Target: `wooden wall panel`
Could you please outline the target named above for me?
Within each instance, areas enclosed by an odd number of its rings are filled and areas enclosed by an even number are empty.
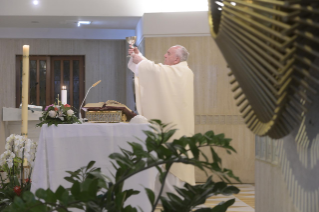
[[[211,129],[216,133],[225,133],[226,136],[233,139],[232,144],[238,152],[237,154],[229,155],[219,151],[222,157],[224,166],[233,170],[235,174],[239,176],[244,183],[254,183],[254,143],[255,137],[246,127],[243,122],[235,103],[229,82],[227,65],[220,51],[212,38],[208,36],[202,36],[198,37],[148,37],[144,38],[144,44],[145,56],[149,59],[157,63],[163,63],[163,56],[169,47],[179,44],[186,47],[190,53],[188,64],[193,71],[195,76],[194,93],[195,91],[195,133],[199,132],[203,133]],[[204,173],[198,170],[196,172],[196,182],[202,182],[207,179]]]
[[[175,37],[153,38],[145,38],[145,54],[149,59],[159,63],[163,62],[163,56],[169,47],[178,44],[186,47],[190,53],[188,63],[195,75],[195,115],[208,114],[238,115],[240,114],[235,104],[232,93],[230,91],[231,87],[229,83],[229,79],[227,75],[228,71],[227,65],[223,57],[213,39],[207,35],[202,37]]]
[[[0,93],[1,91],[0,100],[0,110],[1,108],[0,117],[0,149],[1,155],[3,151],[4,153],[4,147],[5,137],[4,139],[5,131],[4,124],[2,121],[2,107],[7,107],[14,106],[15,104],[15,65],[14,44],[15,44],[14,40],[10,39],[6,39],[5,42],[0,42]]]
[[[126,104],[126,61],[125,40],[71,40],[49,39],[0,39],[0,107],[1,111],[0,116],[0,152],[3,152],[4,148],[5,140],[4,124],[2,121],[2,107],[15,107],[15,81],[16,71],[15,66],[16,55],[22,55],[22,45],[30,45],[30,55],[83,55],[85,58],[86,88],[88,88],[94,83],[99,80],[103,81],[91,91],[86,102],[94,102],[105,101],[111,99]],[[21,132],[15,132],[19,134]]]
[[[73,41],[74,47],[74,53],[76,53],[78,55],[83,55],[87,54],[87,45],[88,41],[90,43],[93,41],[87,40],[75,40]]]
[[[219,148],[214,148],[221,158],[222,162],[224,168],[227,168],[232,170],[236,176],[238,176],[243,183],[254,183],[254,174],[255,166],[254,168],[255,160],[254,153],[255,149],[254,136],[245,125],[234,124],[230,123],[224,124],[200,125],[195,125],[195,129],[196,133],[204,133],[210,130],[213,130],[215,134],[219,134],[224,133],[226,138],[232,138],[231,144],[235,149],[238,153],[233,153],[229,155],[226,151]],[[206,174],[198,169],[196,169],[196,182],[205,182],[207,178]],[[203,150],[205,154],[211,156],[210,152],[210,148],[204,148]],[[212,178],[215,180],[220,180],[217,178]],[[239,182],[233,181],[234,183]]]
[[[50,45],[50,43],[46,40],[39,39],[38,41],[33,44],[35,45],[32,45],[32,50],[33,48],[32,52],[33,51],[40,55],[47,55],[49,51]],[[17,46],[17,47],[19,51],[20,46]]]

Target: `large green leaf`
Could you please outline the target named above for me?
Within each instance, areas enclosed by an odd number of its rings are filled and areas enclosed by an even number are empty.
[[[79,199],[79,197],[81,193],[81,187],[80,182],[76,181],[77,182],[74,182],[71,188],[71,193],[75,198]]]
[[[130,189],[128,190],[126,190],[124,191],[125,195],[125,200],[126,200],[130,197],[134,195],[136,195],[140,193],[141,192],[136,190]]]
[[[35,194],[38,198],[42,199],[46,199],[47,195],[46,191],[45,190],[40,188],[40,189],[37,190]]]
[[[154,192],[150,189],[149,188],[145,188],[145,190],[147,194],[149,200],[152,206],[154,204],[155,200],[155,196]]]
[[[48,202],[52,202],[53,203],[57,201],[57,199],[56,195],[52,190],[48,188],[46,191],[46,196],[45,200]]]
[[[236,187],[234,186],[228,186],[222,190],[222,194],[227,196],[230,195],[237,194],[241,191]]]
[[[57,199],[61,200],[63,194],[66,190],[64,187],[60,186],[59,186],[56,191],[55,194]]]
[[[26,192],[23,192],[22,197],[24,201],[28,203],[28,202],[32,202],[35,201],[35,198],[32,192],[28,191],[24,191]]]
[[[229,206],[231,206],[235,201],[235,199],[232,199],[225,202],[222,202],[220,203],[211,210],[211,212],[226,212]]]
[[[212,209],[210,208],[201,208],[194,211],[195,212],[212,212]]]

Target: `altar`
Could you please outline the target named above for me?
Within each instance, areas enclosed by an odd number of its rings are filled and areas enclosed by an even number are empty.
[[[111,173],[114,173],[114,169],[108,157],[111,153],[120,152],[120,148],[132,150],[127,142],[140,142],[137,138],[145,140],[146,136],[142,130],[149,130],[149,124],[110,123],[85,123],[83,124],[64,124],[57,127],[44,125],[41,130],[32,177],[32,184],[31,191],[34,192],[39,188],[45,189],[49,188],[54,191],[61,185],[66,188],[72,185],[63,178],[70,175],[65,171],[74,171],[81,167],[86,166],[91,160],[96,161],[95,167],[100,167],[103,174],[112,178]],[[145,211],[151,211],[151,206],[143,187],[154,189],[157,170],[154,168],[144,171],[130,178],[125,182],[124,189],[130,188],[141,191],[141,193],[128,199],[126,203],[135,207],[139,206]]]
[[[4,107],[3,106],[2,111],[3,116],[2,121],[4,121],[5,127],[5,133],[4,137],[6,138],[12,134],[17,134],[17,135],[21,134],[21,120],[22,122],[21,116],[22,110],[18,108],[8,108]],[[28,138],[29,138],[37,142],[38,141],[41,128],[35,126],[40,122],[38,118],[42,116],[42,111],[39,111],[30,109],[30,110],[26,111],[28,112]]]

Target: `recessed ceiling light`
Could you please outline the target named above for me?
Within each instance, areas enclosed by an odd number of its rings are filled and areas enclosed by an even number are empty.
[[[88,25],[91,24],[91,21],[78,21],[77,24],[79,26],[82,24]]]
[[[38,5],[39,3],[39,1],[38,0],[34,0],[33,3],[34,5]]]

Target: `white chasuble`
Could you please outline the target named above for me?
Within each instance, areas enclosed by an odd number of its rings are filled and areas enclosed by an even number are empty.
[[[131,58],[128,66],[135,74],[135,82],[136,104],[139,114],[149,119],[159,119],[164,123],[171,123],[177,131],[173,137],[175,139],[185,136],[192,136],[194,133],[194,93],[193,88],[194,76],[192,71],[188,66],[187,62],[180,62],[179,64],[170,66],[171,65],[155,64],[154,62],[144,59],[137,65],[133,63]],[[180,163],[176,163],[171,167],[170,172],[181,180],[190,184],[195,185],[195,173],[193,166]]]

